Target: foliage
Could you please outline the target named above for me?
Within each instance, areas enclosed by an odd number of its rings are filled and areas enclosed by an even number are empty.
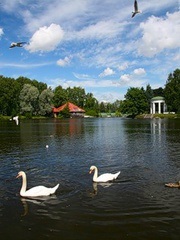
[[[164,97],[164,95],[163,88],[161,87],[157,89],[153,89],[153,95],[155,96],[159,96]]]
[[[180,113],[180,69],[176,69],[174,72],[169,74],[165,87],[165,88],[152,89],[148,83],[145,90],[142,88],[132,88],[128,89],[124,100],[117,100],[113,103],[107,102],[108,103],[102,102],[98,103],[97,99],[93,95],[92,93],[86,93],[84,89],[80,87],[76,87],[63,89],[61,86],[56,87],[53,91],[44,83],[21,76],[16,79],[0,76],[0,115],[4,116],[6,115],[13,116],[21,113],[30,118],[38,115],[49,116],[52,110],[52,106],[58,107],[68,102],[68,101],[84,109],[87,115],[95,116],[99,116],[99,113],[114,114],[119,117],[121,112],[122,113],[128,114],[134,117],[138,114],[144,113],[148,113],[150,109],[150,102],[152,97],[159,96],[164,96],[168,107],[168,111]],[[69,112],[68,113],[64,112],[63,114],[67,117]]]
[[[55,107],[58,107],[66,103],[68,100],[67,94],[65,89],[64,89],[60,86],[59,86],[55,88],[54,91],[53,103]]]
[[[39,108],[38,107],[38,100],[39,92],[37,88],[29,84],[25,84],[22,90],[21,90],[19,98],[20,98],[20,110],[22,114],[29,113],[37,115],[38,113]]]
[[[92,93],[87,93],[84,100],[84,107],[86,111],[93,110],[97,113],[99,112],[99,107],[97,99],[94,97]]]
[[[73,103],[78,106],[82,108],[84,107],[85,91],[84,89],[80,87],[76,87],[72,88],[68,87],[66,90],[67,95],[67,99],[68,101]]]
[[[59,114],[58,116],[64,118],[69,118],[70,116],[70,114],[68,106],[66,106]]]
[[[98,112],[92,109],[91,110],[87,110],[86,113],[86,115],[96,117],[98,117],[100,115],[97,113]]]
[[[146,112],[148,105],[148,104],[144,89],[134,88],[129,88],[125,96],[126,99],[125,99],[121,105],[120,109],[122,113],[131,115],[133,118],[137,115]]]
[[[154,96],[154,92],[149,84],[146,86],[145,94],[148,102],[150,105],[151,100]]]
[[[13,79],[11,78],[6,78],[2,76],[0,76],[0,114],[5,115],[14,115],[18,112],[19,108],[18,106],[19,102],[18,97],[19,91],[18,93],[18,88]]]
[[[168,109],[169,110],[167,111],[180,113],[180,69],[176,69],[173,73],[174,74],[170,73],[169,75],[164,89],[164,93],[165,101],[167,105]]]
[[[46,89],[44,90],[43,90],[39,96],[39,114],[45,116],[50,115],[52,111],[52,106],[51,104],[54,94],[50,89]]]

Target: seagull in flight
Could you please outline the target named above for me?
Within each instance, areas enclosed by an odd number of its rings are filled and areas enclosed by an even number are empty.
[[[134,12],[132,12],[132,18],[137,14],[142,12],[138,10],[138,5],[137,0],[135,0],[134,3]]]
[[[27,43],[25,42],[12,42],[9,48],[19,47],[23,47],[23,44]]]

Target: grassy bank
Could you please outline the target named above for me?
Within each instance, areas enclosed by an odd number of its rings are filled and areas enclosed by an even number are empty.
[[[172,119],[176,118],[180,118],[180,114],[153,114],[153,117],[151,118],[162,118],[160,119],[167,118]],[[142,115],[137,115],[136,118],[138,119],[142,119],[146,118],[146,115],[148,114],[140,114]]]

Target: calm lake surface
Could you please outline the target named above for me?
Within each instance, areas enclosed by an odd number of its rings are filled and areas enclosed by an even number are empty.
[[[57,119],[45,120],[22,120],[17,126],[14,121],[0,122],[0,235],[2,240],[21,239],[28,239],[91,240],[132,239],[143,240],[180,239],[180,189],[165,187],[164,183],[180,181],[180,119],[168,120],[169,119],[136,120],[116,118],[107,118],[105,119],[75,119],[61,120]],[[50,197],[42,199],[25,199],[20,197],[21,179],[16,179],[17,173],[22,170],[26,172],[28,181],[28,188],[38,185],[50,187],[60,184],[56,194]],[[104,184],[93,184],[89,169],[91,165],[96,165],[101,173],[121,171],[119,178],[112,183]]]

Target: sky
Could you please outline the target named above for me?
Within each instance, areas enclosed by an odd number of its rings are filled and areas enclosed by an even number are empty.
[[[146,88],[149,83],[153,89],[165,86],[169,74],[180,66],[180,0],[138,0],[138,6],[141,13],[136,14],[134,18],[131,17],[134,9],[134,0],[39,0],[1,0],[0,7],[0,75],[16,78],[22,76],[42,82],[53,89],[59,85],[64,88],[71,87],[80,87],[85,89],[86,93],[92,93],[98,101],[111,102],[118,100],[123,100],[125,95],[130,87]],[[22,47],[8,48],[12,42],[27,42]]]

